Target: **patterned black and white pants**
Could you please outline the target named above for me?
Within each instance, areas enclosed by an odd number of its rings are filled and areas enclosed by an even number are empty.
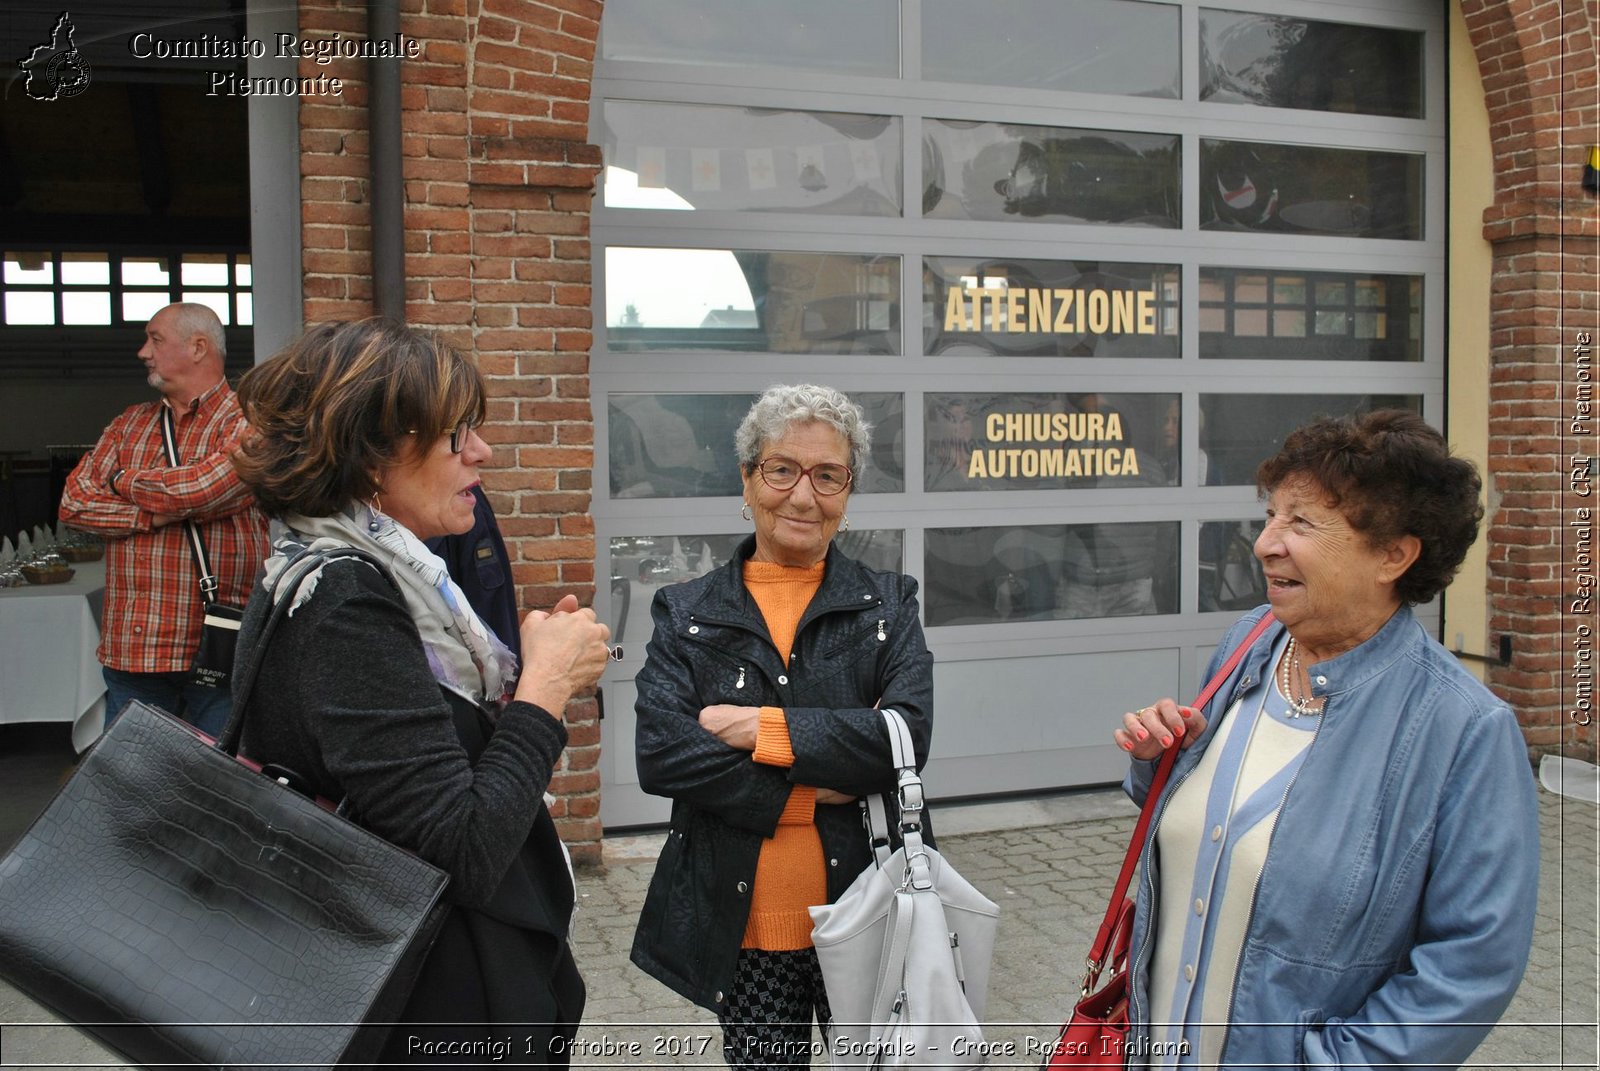
[[[733,1069],[809,1068],[813,1054],[822,1058],[818,1064],[826,1066],[827,1042],[830,1014],[820,966],[814,950],[778,951],[743,949],[739,955],[728,999],[718,1018],[724,1033],[724,1058]],[[820,1041],[812,1033],[813,1017],[823,1030]]]

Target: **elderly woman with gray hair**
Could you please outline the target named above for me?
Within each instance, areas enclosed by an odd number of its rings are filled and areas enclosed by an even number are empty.
[[[811,935],[810,906],[833,902],[872,860],[858,799],[887,792],[893,818],[894,769],[880,706],[899,710],[911,729],[918,768],[926,761],[931,733],[931,655],[923,638],[913,578],[869,569],[832,546],[870,442],[860,408],[835,389],[812,385],[780,385],[763,393],[735,434],[743,485],[743,515],[756,529],[728,563],[700,578],[661,589],[652,604],[653,636],[637,683],[637,765],[643,789],[673,799],[671,828],[646,897],[631,956],[636,964],[681,995],[716,1012],[724,1029],[724,1057],[732,1067],[810,1066],[812,1015],[826,1030],[830,1014]]]

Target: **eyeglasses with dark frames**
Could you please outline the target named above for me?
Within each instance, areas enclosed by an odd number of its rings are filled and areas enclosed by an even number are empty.
[[[774,455],[757,463],[753,466],[767,486],[777,491],[785,491],[794,488],[802,477],[809,477],[814,491],[819,496],[830,497],[841,493],[848,489],[853,479],[853,473],[848,466],[836,463],[822,463],[806,468],[793,459]]]
[[[460,454],[465,447],[468,433],[475,430],[481,426],[482,421],[474,418],[468,418],[462,420],[448,432],[450,450],[452,454]],[[419,433],[414,428],[406,432],[406,434],[414,435]]]
[[[460,454],[465,447],[468,433],[480,427],[482,422],[476,419],[464,419],[450,431],[450,449],[453,454]]]

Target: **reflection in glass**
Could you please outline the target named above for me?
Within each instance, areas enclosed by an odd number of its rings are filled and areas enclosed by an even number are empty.
[[[1413,275],[1379,275],[1282,270],[1201,267],[1200,272],[1200,357],[1205,358],[1255,358],[1380,361],[1420,361],[1422,357],[1422,277]]]
[[[1151,452],[1166,486],[1180,486],[1184,480],[1181,460],[1183,435],[1181,396],[1169,395],[1162,410],[1161,431],[1158,446]],[[1200,467],[1198,478],[1200,483],[1204,484],[1207,476],[1205,455],[1202,450],[1199,455]]]
[[[1254,485],[1256,466],[1279,450],[1288,433],[1320,416],[1364,413],[1378,409],[1397,408],[1421,413],[1421,397],[1416,395],[1264,394],[1201,394],[1200,401],[1202,419],[1200,445],[1207,459],[1207,485]]]
[[[1019,216],[1055,222],[1119,223],[1167,228],[1180,226],[1179,138],[1175,135],[931,119],[924,120],[924,215],[930,218],[1000,221]]]
[[[1179,394],[1029,393],[925,393],[925,491],[977,491],[1103,487],[1163,486],[1178,482],[1176,442],[1168,433]]]
[[[1266,603],[1266,584],[1262,568],[1253,551],[1254,542],[1264,526],[1263,519],[1205,522],[1200,525],[1197,585],[1199,611],[1243,611]]]
[[[1422,239],[1422,198],[1423,156],[1417,154],[1200,139],[1201,227],[1208,230],[1235,230],[1413,240]]]
[[[1202,9],[1200,15],[1201,100],[1408,118],[1423,118],[1422,32],[1249,13]]]
[[[785,211],[874,216],[900,216],[901,121],[898,117],[764,108],[608,101],[603,105],[605,172],[603,195],[606,206],[734,211]]]
[[[923,279],[923,341],[927,354],[1178,358],[1179,266],[1081,261],[925,257]]]
[[[610,489],[611,498],[665,498],[738,496],[743,488],[734,443],[734,433],[758,395],[750,393],[710,394],[612,394],[608,397]],[[852,494],[904,491],[904,398],[900,393],[850,392],[850,398],[862,407],[865,419],[872,425],[872,446],[866,466],[855,477]]]
[[[732,431],[754,401],[754,395],[611,394],[608,399],[610,488],[612,498],[705,497],[740,494],[740,483]]]
[[[599,45],[601,59],[714,66],[817,71],[898,78],[900,71],[899,0],[808,0],[803,4],[780,0],[606,0]]]
[[[925,534],[924,595],[928,626],[1149,615],[1176,612],[1178,521],[928,529]]]
[[[865,420],[871,425],[871,444],[867,463],[852,483],[853,493],[901,492],[905,490],[905,460],[906,454],[904,408],[904,395],[899,393],[852,391],[848,396],[862,408]]]
[[[898,256],[770,251],[651,249],[613,246],[606,249],[606,341],[612,352],[682,350],[840,354],[891,354],[901,352]]]
[[[922,0],[922,63],[924,79],[1048,90],[1176,98],[1180,95],[1180,10],[1175,6],[1126,0],[988,0],[980,5],[961,0]]]
[[[639,653],[652,636],[649,606],[657,588],[699,577],[726,563],[749,533],[730,534],[614,537],[609,542],[612,640],[634,646]],[[903,571],[904,532],[892,529],[856,529],[837,533],[833,542],[839,551],[871,568],[895,572]]]

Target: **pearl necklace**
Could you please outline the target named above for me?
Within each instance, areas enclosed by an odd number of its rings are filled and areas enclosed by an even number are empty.
[[[1296,699],[1291,686],[1291,679],[1298,676],[1299,665],[1296,649],[1296,640],[1291,637],[1279,664],[1279,678],[1280,690],[1290,706],[1287,717],[1294,719],[1304,716],[1316,716],[1322,713],[1316,706],[1321,700],[1314,695],[1305,699]]]

